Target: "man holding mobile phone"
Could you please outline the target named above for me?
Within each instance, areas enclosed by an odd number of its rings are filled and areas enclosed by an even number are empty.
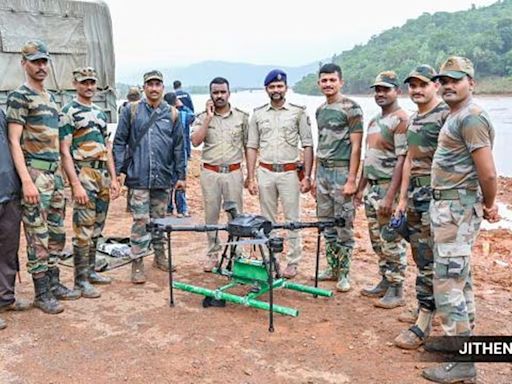
[[[193,125],[191,137],[192,146],[196,147],[203,144],[201,159],[202,163],[200,180],[204,202],[205,224],[218,224],[222,203],[228,201],[236,202],[237,210],[240,214],[243,209],[243,188],[244,184],[241,166],[246,148],[248,133],[248,117],[247,113],[231,106],[228,100],[230,95],[229,83],[227,79],[220,77],[216,77],[209,83],[210,97],[206,104],[206,110],[199,114]],[[208,246],[207,259],[203,267],[205,272],[210,272],[216,267],[221,246],[215,233],[208,231]]]

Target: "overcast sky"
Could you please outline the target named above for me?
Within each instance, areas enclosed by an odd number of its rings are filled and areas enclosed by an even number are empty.
[[[496,0],[411,0],[407,1],[391,0],[378,2],[374,0],[357,0],[309,1],[309,6],[298,0],[226,0],[222,1],[176,0],[105,0],[109,6],[112,17],[117,68],[131,70],[149,65],[184,66],[206,60],[217,60],[286,66],[297,66],[310,63],[367,42],[370,37],[392,27],[403,25],[408,19],[415,18],[426,12],[467,10],[474,4],[479,7],[492,4]]]

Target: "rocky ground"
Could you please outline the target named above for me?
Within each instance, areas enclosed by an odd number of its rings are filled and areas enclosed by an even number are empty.
[[[403,308],[388,310],[375,308],[370,300],[359,294],[360,289],[377,281],[376,257],[371,250],[363,210],[358,210],[356,222],[357,245],[352,266],[352,290],[346,294],[337,293],[331,298],[317,298],[291,291],[275,292],[275,302],[299,309],[300,315],[296,318],[275,315],[275,333],[269,333],[266,312],[230,304],[225,308],[201,308],[201,296],[176,291],[176,307],[168,307],[168,275],[151,267],[150,260],[146,261],[147,284],[136,286],[129,283],[129,266],[106,273],[114,279],[113,285],[101,288],[102,297],[96,300],[84,299],[64,303],[65,312],[53,317],[35,309],[28,312],[2,314],[9,327],[0,332],[0,383],[320,383],[426,383],[420,376],[421,369],[432,364],[421,360],[422,351],[402,351],[392,345],[392,340],[405,326],[396,320]],[[478,317],[476,333],[482,335],[512,335],[512,233],[508,230],[482,231],[474,250],[473,265]],[[224,277],[202,273],[201,264],[205,248],[205,234],[173,234],[173,249],[178,269],[175,279],[212,288],[225,283]],[[123,197],[112,203],[105,234],[128,236],[131,222]],[[479,383],[507,384],[512,382],[512,364],[478,364]],[[188,197],[194,223],[202,223],[202,203],[198,179],[198,159],[194,158],[188,183]],[[315,230],[304,230],[304,258],[296,281],[308,284],[314,269]],[[22,240],[20,297],[32,298],[32,284],[24,266],[26,257]],[[416,271],[410,258],[406,288],[408,306],[415,306],[414,281]],[[512,205],[512,180],[501,178],[499,201]],[[313,220],[315,211],[313,198],[303,195],[303,220]],[[245,194],[248,212],[258,212],[257,199]],[[63,281],[72,285],[72,270],[63,266]],[[71,240],[71,208],[67,214],[68,244]],[[323,288],[334,289],[334,283],[324,283]]]

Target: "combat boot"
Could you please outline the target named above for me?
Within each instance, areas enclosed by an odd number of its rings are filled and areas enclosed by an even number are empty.
[[[6,321],[0,318],[0,330],[3,329],[5,329],[7,326]]]
[[[101,284],[99,285],[110,284],[112,281],[111,277],[103,276],[96,271],[96,259],[97,241],[93,241],[89,249],[88,260],[88,272],[87,276],[88,278],[88,282],[92,284]]]
[[[467,384],[472,383],[476,383],[476,379],[477,375],[475,365],[473,362],[455,362],[450,363],[443,363],[437,366],[429,368],[423,370],[422,376],[428,380],[438,383],[446,384],[459,383],[463,383]]]
[[[390,285],[386,278],[383,276],[381,280],[375,287],[368,289],[366,288],[361,290],[361,295],[369,297],[383,297],[388,289]]]
[[[74,279],[74,289],[80,292],[82,297],[87,298],[98,298],[102,295],[96,289],[89,281],[88,277],[90,265],[89,264],[89,255],[85,249],[79,249],[78,247],[74,247],[73,258],[74,256],[74,270],[75,274]]]
[[[340,292],[346,292],[350,290],[351,289],[349,273],[346,271],[342,270],[339,275],[339,280],[337,284],[336,285],[336,290]]]
[[[159,251],[155,251],[155,253],[152,266],[155,268],[168,272],[169,270],[168,258],[166,256],[163,250]],[[172,272],[176,272],[176,266],[172,264]]]
[[[374,303],[374,306],[382,308],[389,309],[395,308],[401,306],[405,306],[405,301],[403,297],[403,289],[402,284],[395,284],[389,286],[384,296],[379,300]]]
[[[35,298],[33,304],[33,306],[40,309],[44,312],[50,314],[57,314],[63,312],[64,308],[60,304],[58,300],[54,297],[50,289],[50,281],[49,276],[46,274],[41,277],[37,278],[33,277],[33,280],[35,292]]]
[[[59,300],[74,300],[79,299],[81,295],[80,291],[71,290],[66,287],[60,283],[60,271],[58,267],[53,267],[48,269],[47,274],[49,278],[50,289],[54,297]]]
[[[329,266],[324,270],[319,273],[318,277],[318,281],[338,281],[338,274]],[[311,280],[315,280],[315,276],[312,276]]]
[[[144,284],[146,281],[146,279],[144,271],[144,267],[143,258],[141,257],[136,259],[135,258],[132,262],[131,281],[133,284]]]

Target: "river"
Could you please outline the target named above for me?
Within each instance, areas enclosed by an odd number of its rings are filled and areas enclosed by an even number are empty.
[[[494,154],[497,168],[499,175],[506,176],[512,176],[512,162],[508,157],[508,151],[512,151],[512,97],[496,96],[481,96],[474,99],[489,113],[496,132],[496,136],[494,150]],[[245,91],[232,93],[230,99],[231,104],[243,110],[251,113],[254,108],[267,102],[268,98],[266,94],[262,89],[258,91]],[[324,101],[324,96],[311,96],[296,94],[289,90],[287,96],[288,101],[306,106],[312,122],[313,130],[313,135],[316,140],[316,122],[314,118],[315,109]],[[353,99],[361,105],[364,115],[365,125],[371,117],[378,113],[379,109],[371,96],[354,96]],[[191,95],[197,112],[204,110],[204,106],[209,95]],[[400,104],[411,113],[416,109],[414,103],[407,97],[400,98]]]

